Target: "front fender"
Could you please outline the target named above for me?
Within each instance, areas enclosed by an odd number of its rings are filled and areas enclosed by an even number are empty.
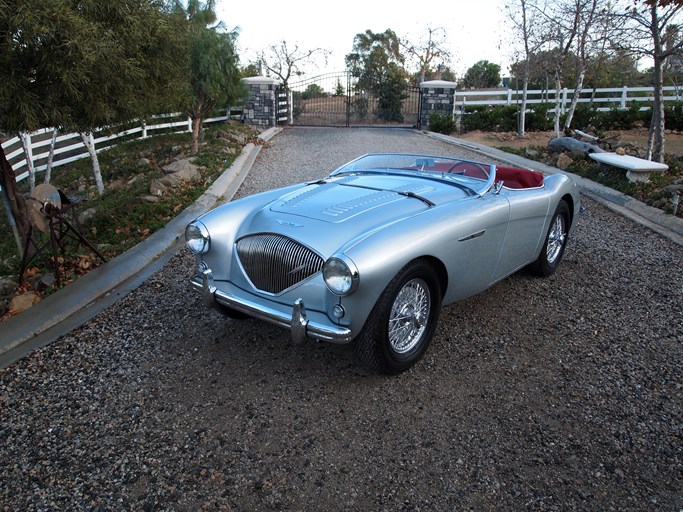
[[[355,335],[360,331],[372,309],[390,281],[408,262],[425,257],[434,258],[440,262],[446,270],[447,276],[443,285],[444,304],[472,295],[486,288],[491,281],[499,256],[509,217],[509,204],[503,197],[493,194],[488,194],[479,198],[470,198],[456,203],[430,208],[417,215],[390,225],[348,245],[341,251],[357,265],[360,278],[358,290],[354,294],[341,298],[341,303],[350,313],[347,321]]]

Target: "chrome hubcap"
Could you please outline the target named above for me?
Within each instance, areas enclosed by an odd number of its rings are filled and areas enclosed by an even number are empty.
[[[406,353],[416,346],[426,330],[431,306],[431,299],[428,286],[423,279],[413,279],[405,284],[398,294],[392,306],[389,319],[388,337],[392,349],[398,353]]]
[[[547,259],[548,263],[552,264],[556,261],[560,254],[566,238],[565,223],[564,217],[562,215],[558,215],[552,225],[548,236],[547,251]]]

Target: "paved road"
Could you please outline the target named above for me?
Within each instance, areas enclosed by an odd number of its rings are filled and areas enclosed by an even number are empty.
[[[413,510],[680,510],[683,506],[683,265],[680,247],[588,200],[559,272],[544,280],[520,272],[479,296],[445,308],[434,341],[424,359],[408,372],[392,378],[359,373],[349,348],[313,343],[292,347],[287,332],[252,320],[236,322],[204,310],[198,297],[188,293],[186,282],[192,272],[193,258],[183,251],[142,286],[74,332],[0,372],[0,503],[11,510]],[[369,151],[414,151],[468,156],[462,150],[411,131],[336,129],[287,129],[263,148],[239,195],[318,177],[349,159]]]

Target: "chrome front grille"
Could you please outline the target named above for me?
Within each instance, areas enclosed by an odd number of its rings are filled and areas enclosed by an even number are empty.
[[[275,234],[258,234],[240,239],[237,243],[237,253],[241,264],[251,282],[257,289],[271,293],[277,294],[300,282],[321,270],[324,262],[320,256],[308,248],[290,238]]]

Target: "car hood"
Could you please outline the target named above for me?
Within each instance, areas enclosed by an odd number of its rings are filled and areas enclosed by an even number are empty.
[[[412,216],[445,201],[467,197],[465,193],[453,185],[407,176],[393,176],[354,175],[332,178],[309,185],[284,195],[266,205],[255,214],[239,235],[244,236],[250,233],[263,232],[277,232],[298,240],[324,254],[330,254],[345,244],[407,217]]]
[[[427,181],[401,176],[371,176],[347,176],[314,184],[284,196],[271,204],[270,210],[275,213],[279,213],[314,219],[330,223],[341,223],[371,215],[375,221],[385,222],[397,217],[423,210],[429,205],[416,197],[407,197],[406,194],[413,194],[426,199],[436,191],[434,184]]]

